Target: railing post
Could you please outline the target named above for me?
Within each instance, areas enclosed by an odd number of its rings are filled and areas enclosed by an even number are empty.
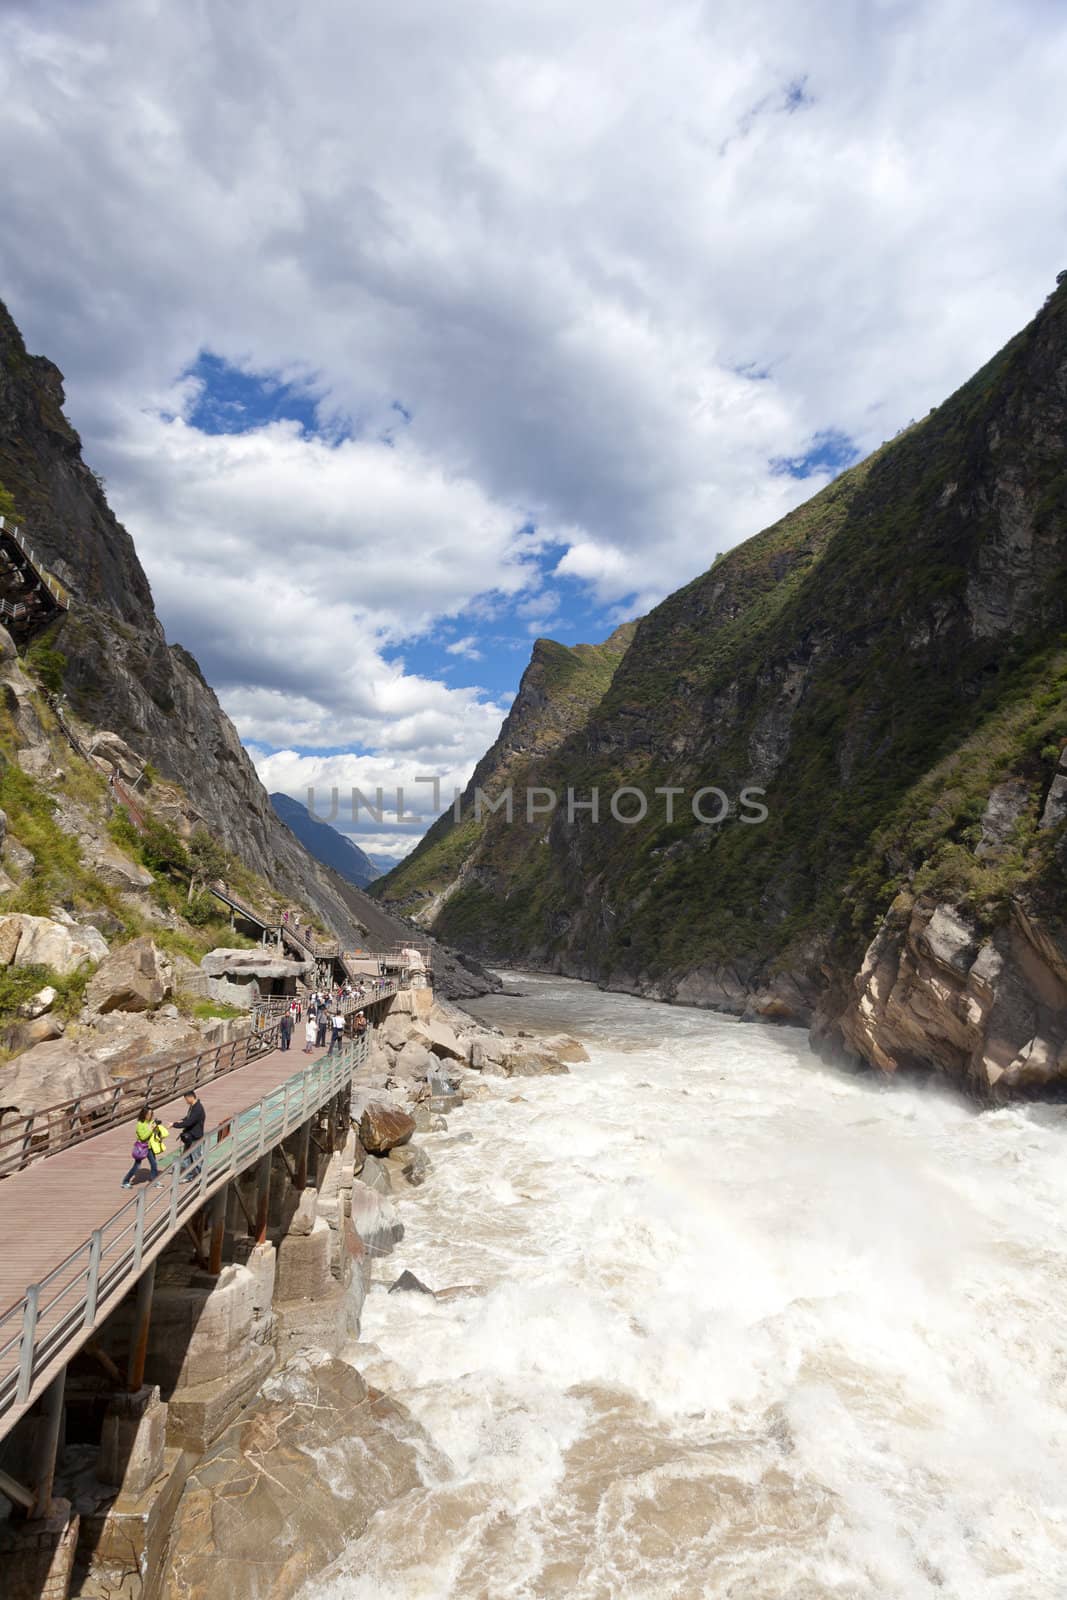
[[[171,1190],[168,1232],[172,1233],[176,1230],[179,1199],[179,1189],[182,1162],[181,1156],[176,1153],[171,1168]]]
[[[148,1191],[148,1185],[141,1187],[136,1199],[133,1269],[135,1273],[140,1271],[143,1252],[146,1196]]]
[[[19,1403],[24,1403],[28,1400],[33,1377],[37,1316],[40,1291],[40,1285],[34,1284],[29,1287],[26,1293],[21,1342],[17,1399]]]
[[[98,1228],[91,1235],[89,1264],[84,1322],[86,1330],[92,1327],[95,1320],[99,1285],[99,1276],[102,1248],[103,1230]]]

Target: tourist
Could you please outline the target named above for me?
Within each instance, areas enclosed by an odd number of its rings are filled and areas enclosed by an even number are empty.
[[[318,1028],[314,1017],[309,1013],[305,1027],[305,1041],[304,1053],[309,1053],[316,1047]]]
[[[182,1160],[183,1176],[181,1181],[186,1182],[194,1181],[201,1171],[203,1152],[200,1146],[204,1136],[206,1117],[205,1110],[195,1090],[190,1088],[184,1095],[187,1108],[185,1117],[174,1124],[179,1131],[184,1153]]]
[[[327,1033],[329,1025],[329,1017],[325,1002],[319,1008],[317,1019],[317,1044],[321,1047],[327,1043]]]
[[[290,1013],[284,1012],[280,1020],[280,1050],[289,1051],[294,1027],[294,1022]]]
[[[165,1146],[166,1140],[169,1136],[169,1129],[160,1122],[153,1115],[152,1124],[152,1130],[148,1141],[151,1153],[159,1160],[165,1152]]]
[[[334,1054],[335,1047],[339,1052],[343,1046],[345,1023],[345,1015],[338,1006],[332,1018],[332,1035],[330,1041],[328,1055]]]
[[[361,1038],[365,1035],[367,1028],[367,1020],[363,1011],[361,1009],[355,1017],[354,1028],[357,1039]]]
[[[135,1127],[135,1140],[132,1149],[133,1164],[121,1183],[124,1189],[129,1189],[142,1161],[147,1159],[149,1167],[150,1181],[155,1181],[159,1175],[155,1152],[152,1143],[152,1137],[156,1123],[150,1106],[144,1106]]]

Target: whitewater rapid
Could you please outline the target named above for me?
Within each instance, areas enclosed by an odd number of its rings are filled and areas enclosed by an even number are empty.
[[[467,1600],[495,1597],[649,1600],[822,1600],[826,1597],[1063,1600],[1067,1589],[1067,1125],[1063,1108],[1025,1106],[981,1115],[946,1094],[852,1078],[819,1064],[798,1032],[754,1026],[523,974],[509,977],[525,998],[482,1001],[479,1014],[500,1024],[577,1032],[592,1058],[565,1077],[489,1081],[495,1093],[452,1116],[448,1133],[424,1137],[434,1174],[402,1204],[406,1235],[367,1298],[357,1362],[367,1379],[400,1399],[426,1431],[422,1489],[383,1511],[332,1572],[309,1590],[316,1600]],[[384,1291],[405,1266],[431,1286],[481,1285],[485,1295],[444,1301]]]

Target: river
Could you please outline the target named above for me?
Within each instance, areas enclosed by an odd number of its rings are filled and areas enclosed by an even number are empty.
[[[387,1509],[312,1592],[316,1600],[608,1600],[847,1600],[984,1600],[1062,1600],[1067,1593],[1067,1128],[1064,1108],[1025,1106],[982,1115],[943,1092],[853,1078],[820,1064],[800,1034],[615,995],[559,979],[512,973],[508,993],[471,1006],[488,1022],[580,1035],[592,1058],[565,1077],[492,1082],[496,1093],[453,1116],[449,1133],[424,1138],[435,1172],[402,1206],[407,1233],[366,1302],[358,1362],[368,1379],[403,1400],[428,1435],[421,1490]],[[432,1286],[482,1285],[485,1295],[444,1301],[384,1291],[405,1266]]]

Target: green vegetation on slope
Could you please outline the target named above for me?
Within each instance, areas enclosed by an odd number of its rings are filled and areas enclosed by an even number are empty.
[[[635,624],[623,624],[603,644],[567,646],[548,639],[537,639],[512,710],[493,746],[479,764],[461,801],[458,822],[451,808],[431,828],[415,853],[370,887],[370,893],[409,913],[419,910],[420,902],[451,887],[461,869],[476,851],[486,829],[487,817],[476,815],[476,791],[493,800],[509,785],[523,791],[530,767],[584,727],[592,711],[600,704],[632,639]]]
[[[1054,839],[1037,836],[1036,815],[1067,732],[1062,647],[1067,616],[1067,489],[1063,450],[1067,413],[1059,377],[1067,350],[1067,284],[1036,320],[944,405],[777,524],[731,552],[643,620],[603,695],[575,731],[525,768],[524,782],[601,794],[601,821],[491,822],[464,846],[462,882],[440,908],[433,927],[441,937],[497,959],[555,960],[601,975],[671,976],[708,961],[802,964],[814,938],[854,960],[901,883],[951,889],[987,920],[1002,915],[1012,891],[1045,891],[1062,868]],[[762,826],[700,826],[682,803],[673,825],[654,802],[644,823],[625,828],[606,816],[608,795],[622,784],[639,787],[719,785],[735,800],[746,784],[764,787],[770,816]],[[973,854],[976,827],[993,785],[1008,773],[1032,783],[1030,811],[1009,847],[982,861]],[[436,840],[404,864],[406,882],[417,885]]]

